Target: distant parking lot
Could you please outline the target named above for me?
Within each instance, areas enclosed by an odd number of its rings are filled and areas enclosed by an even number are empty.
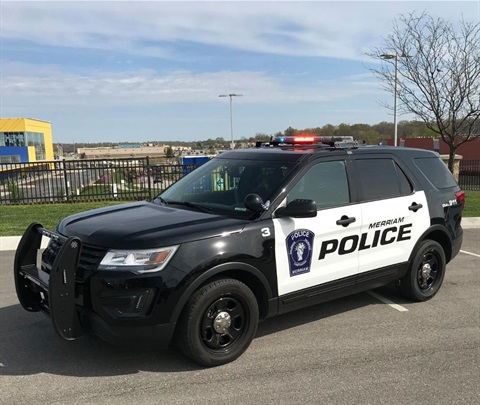
[[[139,346],[126,349],[111,347],[89,336],[70,343],[57,337],[47,317],[26,312],[19,306],[15,292],[12,273],[14,251],[0,252],[0,315],[1,325],[0,368],[1,404],[25,404],[37,402],[55,404],[240,404],[475,404],[480,396],[479,380],[480,336],[480,229],[466,229],[461,253],[450,263],[442,289],[433,300],[423,303],[413,303],[401,298],[393,287],[360,294],[288,314],[260,324],[256,338],[246,353],[235,362],[214,369],[201,369],[173,350],[162,352],[144,352]]]

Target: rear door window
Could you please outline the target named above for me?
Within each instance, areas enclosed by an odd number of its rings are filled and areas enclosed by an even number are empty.
[[[396,197],[411,194],[413,190],[411,183],[403,172],[393,159],[386,158],[376,159],[359,159],[355,161],[355,172],[357,176],[358,182],[363,195],[362,200],[369,201]]]

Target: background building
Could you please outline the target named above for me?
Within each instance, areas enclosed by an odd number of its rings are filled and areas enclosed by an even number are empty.
[[[109,147],[81,147],[77,148],[78,155],[83,159],[103,159],[107,158],[111,159],[124,158],[138,158],[147,156],[156,158],[161,157],[166,157],[168,154],[168,149],[171,148],[172,156],[180,156],[186,154],[195,154],[190,146],[172,146],[164,144],[154,144],[148,143],[142,144],[128,143],[124,143]],[[203,150],[201,154],[203,155]]]
[[[83,159],[97,159],[106,158],[110,159],[125,158],[133,158],[150,156],[151,157],[164,157],[166,153],[166,148],[169,147],[164,145],[156,146],[146,146],[130,145],[125,148],[125,143],[114,147],[102,147],[80,148],[77,149],[77,153]]]
[[[438,152],[442,155],[449,155],[449,146],[440,138],[407,138],[405,139],[399,138],[399,146],[417,148],[431,150]],[[480,160],[480,137],[465,143],[456,149],[456,154],[462,156],[464,160]],[[383,144],[393,145],[393,139],[387,139]]]
[[[54,160],[51,124],[50,122],[27,118],[0,118],[0,163],[25,163],[42,161],[47,160]]]

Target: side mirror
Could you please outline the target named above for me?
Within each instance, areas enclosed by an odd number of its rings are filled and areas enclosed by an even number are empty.
[[[256,212],[257,212],[265,208],[264,203],[261,197],[257,194],[251,193],[246,196],[244,202],[246,208],[251,211]]]
[[[317,209],[315,201],[307,199],[295,199],[287,204],[287,206],[278,208],[275,212],[276,217],[287,217],[302,218],[317,217]]]

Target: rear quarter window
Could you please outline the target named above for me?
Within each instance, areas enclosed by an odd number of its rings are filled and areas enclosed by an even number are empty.
[[[457,184],[451,173],[447,167],[441,159],[436,157],[428,157],[424,158],[415,158],[414,160],[415,164],[425,176],[436,188],[440,189],[449,188],[457,186]]]

